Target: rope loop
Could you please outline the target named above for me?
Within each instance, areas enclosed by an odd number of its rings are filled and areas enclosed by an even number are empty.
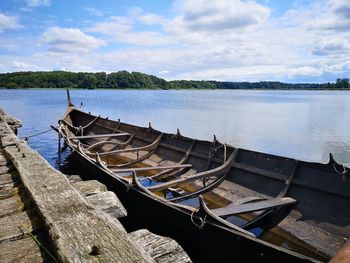
[[[194,217],[193,217],[195,212],[197,212],[200,210],[193,210],[193,212],[191,214],[191,222],[200,229],[202,229],[204,226],[206,222],[206,218],[207,216],[206,214],[203,220],[201,217],[198,217],[199,221],[200,219],[200,224],[198,224],[194,221]]]

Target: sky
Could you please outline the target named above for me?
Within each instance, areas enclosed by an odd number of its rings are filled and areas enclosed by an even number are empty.
[[[65,70],[76,72],[113,72],[123,70],[136,71],[154,75],[169,80],[179,79],[233,81],[279,81],[293,83],[315,82],[320,83],[333,82],[338,78],[350,78],[350,0],[322,0],[318,1],[300,0],[217,0],[213,1],[197,0],[127,0],[0,0],[0,72]]]

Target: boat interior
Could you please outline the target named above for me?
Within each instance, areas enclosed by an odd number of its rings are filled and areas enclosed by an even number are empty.
[[[220,142],[214,137],[211,142],[183,137],[178,130],[175,134],[163,133],[152,128],[151,124],[147,127],[140,127],[92,115],[74,108],[66,114],[60,125],[62,134],[75,149],[127,183],[172,204],[180,205],[196,212],[204,207],[213,217],[251,232],[256,236],[280,223],[288,214],[298,221],[306,222],[329,234],[343,239],[350,237],[350,209],[343,209],[348,207],[350,197],[350,186],[349,169],[335,161],[332,155],[328,164],[305,162],[283,157],[241,149]]]

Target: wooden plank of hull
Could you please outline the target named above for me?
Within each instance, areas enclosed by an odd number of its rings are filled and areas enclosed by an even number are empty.
[[[151,223],[153,227],[160,225],[166,225],[164,234],[173,238],[184,244],[185,251],[191,251],[190,257],[196,262],[202,262],[204,257],[208,262],[227,262],[232,260],[232,247],[237,248],[235,256],[244,258],[248,261],[257,262],[263,261],[270,262],[299,262],[301,263],[320,262],[311,258],[262,241],[256,238],[253,238],[217,224],[212,224],[209,220],[206,224],[204,228],[200,229],[191,221],[191,212],[175,208],[167,204],[158,201],[159,198],[153,198],[134,188],[128,190],[127,185],[117,178],[112,176],[99,166],[92,162],[81,154],[77,152],[78,160],[82,165],[88,167],[94,175],[101,179],[104,183],[109,185],[114,192],[120,193],[121,202],[125,203],[130,218],[140,216],[140,211],[144,211],[144,207],[147,207],[147,213],[143,213],[144,220],[137,220],[137,226],[140,228],[146,228],[145,222]],[[157,214],[165,215],[161,217],[153,217]],[[220,242],[213,242],[213,240],[220,240]]]
[[[265,200],[253,202],[242,204],[236,205],[238,204],[233,204],[223,208],[220,208],[211,210],[214,214],[218,216],[225,217],[236,214],[252,212],[261,210],[270,209],[294,204],[298,201],[292,198],[286,197],[284,198],[276,198]]]
[[[280,183],[281,189],[277,190],[277,194],[280,193],[280,190],[287,189],[288,191],[288,187],[284,187],[286,182],[286,186],[290,177],[290,172],[285,174],[277,172],[279,171],[278,166],[271,166],[276,164],[272,162],[267,162],[272,164],[267,166],[259,164],[259,156],[256,165],[251,162],[246,162],[239,160],[237,163],[237,167],[232,166],[237,169],[232,169],[233,173],[241,171],[246,171],[248,175],[252,174],[261,175],[261,177],[265,177],[264,180],[273,179],[270,181]],[[178,152],[186,153],[186,149],[180,147],[175,143],[169,142],[166,140],[161,143],[161,147]],[[291,185],[291,190],[290,194],[294,197],[295,192],[293,186],[298,185],[305,187],[304,182],[299,183],[300,177],[300,169],[299,168]],[[195,158],[206,159],[207,155],[202,151],[197,151],[197,149],[191,153],[191,157]],[[129,130],[129,126],[131,126],[130,130],[137,129],[145,129],[135,126],[126,124],[124,125],[128,125],[126,130],[130,131]],[[114,123],[109,124],[103,123],[97,123],[102,126],[112,128]],[[322,170],[331,170],[320,163],[317,167]],[[260,162],[264,159],[270,160],[270,155],[266,154],[262,154],[264,155]],[[275,161],[275,163],[283,165],[285,160],[279,156],[281,162]],[[301,161],[300,167],[309,166],[309,164]],[[136,138],[140,139],[143,133],[135,133]],[[311,190],[315,187],[312,185],[308,185],[306,190]],[[145,137],[144,140],[146,142],[152,139]],[[215,163],[221,160],[218,158],[214,158]],[[254,156],[255,152],[252,152],[252,159]],[[120,130],[124,130],[124,126],[122,126]],[[276,156],[271,155],[272,159]],[[265,194],[270,195],[269,191]],[[250,153],[245,156],[249,157]],[[331,194],[331,191],[326,191]]]

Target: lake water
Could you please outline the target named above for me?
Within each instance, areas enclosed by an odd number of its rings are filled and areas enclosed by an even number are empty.
[[[183,135],[199,139],[212,140],[215,133],[219,141],[228,143],[238,147],[258,151],[309,161],[326,162],[331,151],[337,160],[349,166],[350,162],[350,92],[334,91],[258,91],[236,90],[174,90],[170,91],[156,90],[72,90],[71,94],[72,102],[79,106],[83,101],[83,109],[97,115],[114,119],[120,118],[124,122],[143,126],[147,126],[150,121],[155,129],[167,132],[175,132],[178,127]],[[0,90],[0,108],[22,120],[23,126],[19,132],[20,136],[27,136],[48,129],[50,125],[56,125],[66,109],[66,90]],[[29,139],[30,145],[41,154],[53,165],[57,168],[65,161],[57,156],[57,134],[53,131]]]

